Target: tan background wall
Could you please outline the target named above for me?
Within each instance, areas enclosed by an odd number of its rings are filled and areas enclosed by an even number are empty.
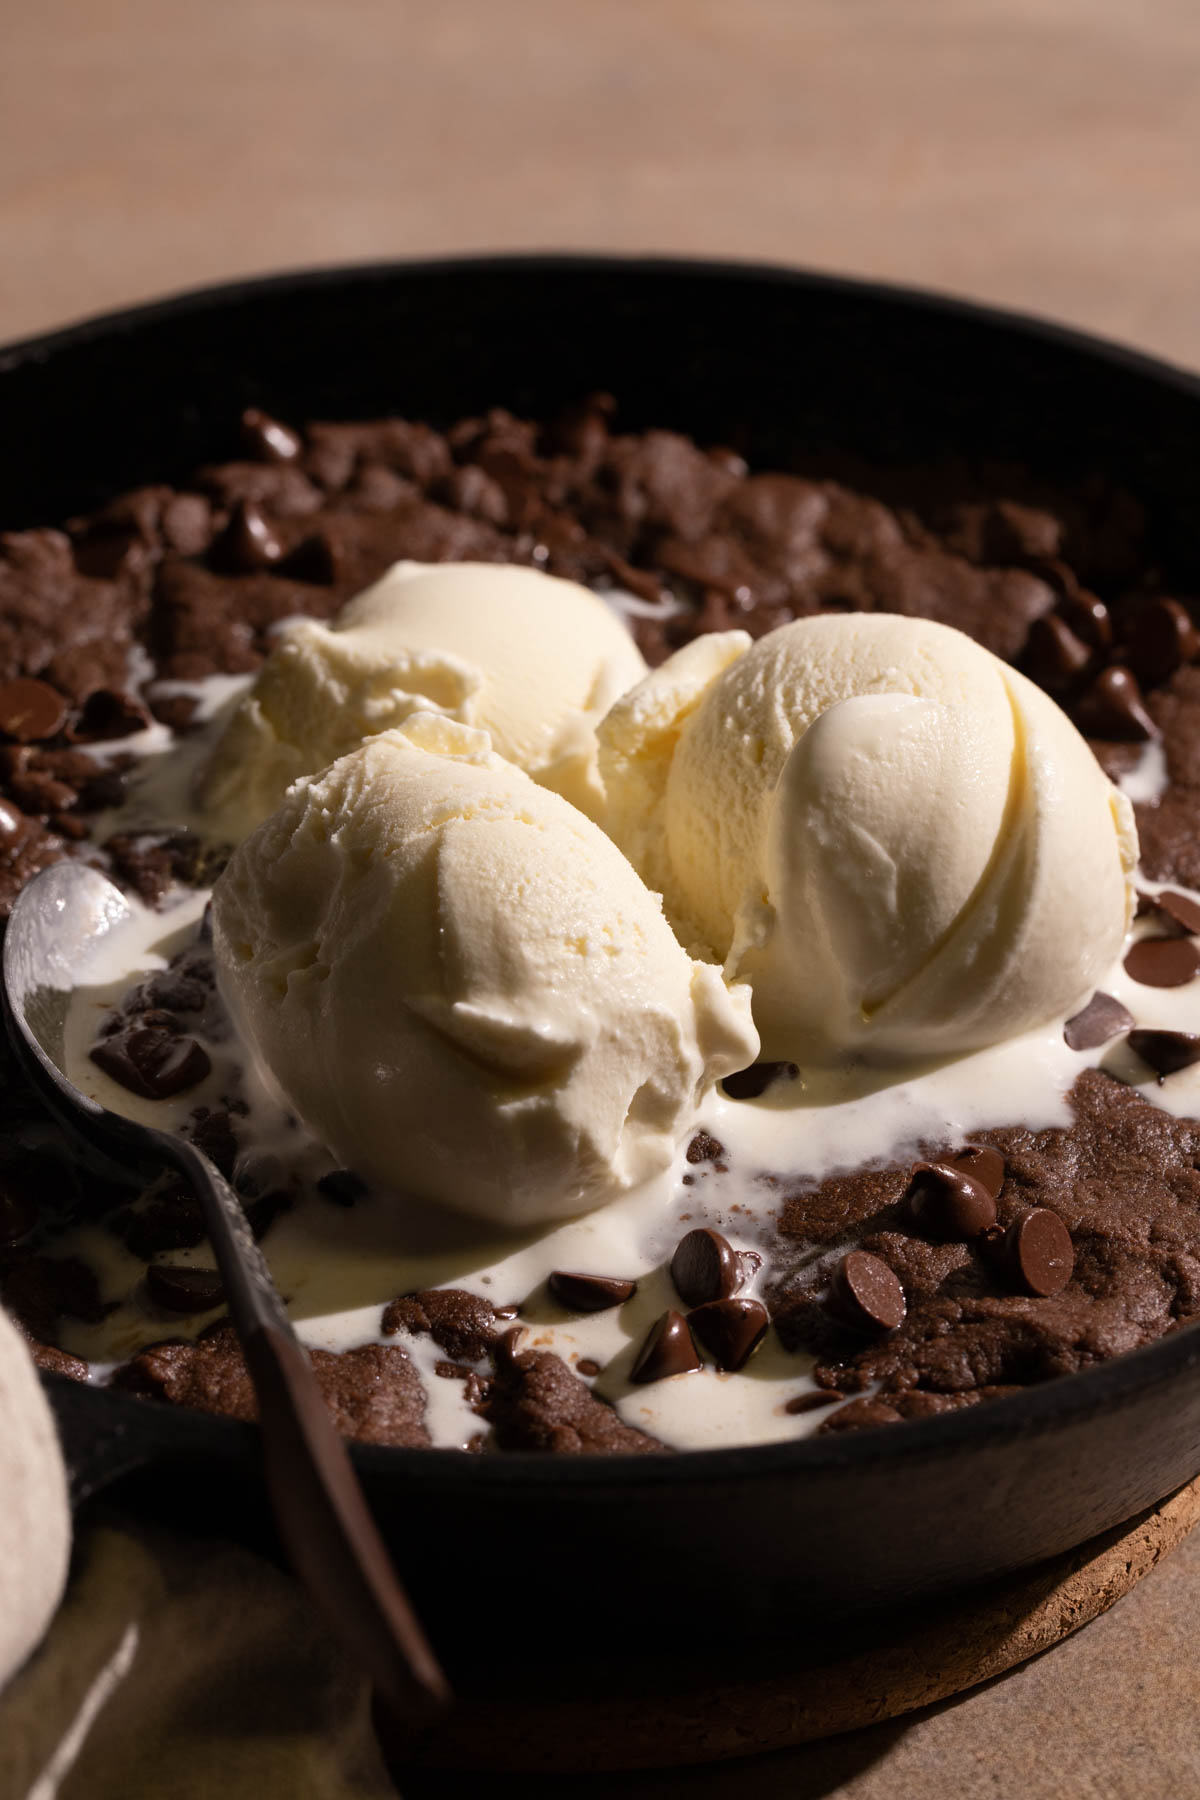
[[[235,274],[308,263],[472,248],[556,246],[714,252],[888,275],[1059,315],[1200,365],[1200,7],[1195,0],[694,0],[39,0],[0,0],[0,341],[128,301]]]

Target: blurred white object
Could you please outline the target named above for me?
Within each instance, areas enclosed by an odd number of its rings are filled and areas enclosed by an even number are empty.
[[[6,1684],[40,1642],[58,1606],[65,1583],[71,1544],[71,1522],[66,1475],[53,1418],[25,1343],[7,1316],[0,1310],[0,1689]]]

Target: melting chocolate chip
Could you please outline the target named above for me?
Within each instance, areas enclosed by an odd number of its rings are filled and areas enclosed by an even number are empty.
[[[831,1309],[846,1323],[859,1330],[870,1332],[895,1330],[903,1321],[907,1310],[903,1288],[894,1271],[878,1257],[868,1252],[855,1250],[843,1257],[834,1273],[829,1298]]]
[[[264,461],[278,463],[293,462],[301,453],[303,445],[300,436],[293,430],[258,408],[247,408],[242,415],[241,423],[243,440],[251,454]]]
[[[580,1358],[575,1366],[578,1373],[587,1377],[593,1377],[600,1373],[601,1365],[595,1358]]]
[[[1070,1280],[1074,1265],[1074,1250],[1070,1234],[1057,1214],[1047,1208],[1030,1208],[1014,1221],[1006,1234],[1005,1249],[1011,1271],[1031,1295],[1048,1298],[1062,1291]]]
[[[1165,890],[1158,894],[1138,894],[1138,917],[1153,913],[1168,929],[1171,935],[1200,935],[1200,904],[1187,895],[1173,890]]]
[[[1200,971],[1200,947],[1191,938],[1144,938],[1131,947],[1124,960],[1125,970],[1132,979],[1143,985],[1164,988],[1178,987],[1190,982]]]
[[[1000,1192],[1005,1178],[1005,1162],[1002,1154],[990,1146],[967,1144],[962,1150],[937,1160],[974,1178],[994,1199]]]
[[[599,1312],[624,1303],[636,1292],[637,1284],[631,1280],[556,1270],[548,1277],[548,1286],[555,1299],[568,1310],[587,1313]]]
[[[1122,665],[1114,664],[1102,671],[1079,701],[1074,720],[1082,731],[1093,737],[1125,741],[1147,741],[1157,736],[1157,729],[1145,708],[1140,688],[1133,673]]]
[[[42,741],[56,736],[63,729],[69,714],[68,703],[58,691],[47,683],[34,678],[19,677],[0,683],[0,731],[20,743]]]
[[[965,1241],[977,1236],[997,1221],[996,1197],[981,1180],[966,1170],[949,1162],[917,1162],[913,1167],[906,1202],[910,1214],[921,1233],[940,1241]]]
[[[1026,666],[1032,679],[1050,691],[1059,691],[1071,685],[1092,660],[1092,651],[1058,614],[1052,613],[1032,621],[1026,648]]]
[[[725,1077],[721,1084],[727,1096],[739,1100],[746,1100],[758,1097],[771,1085],[780,1079],[796,1079],[799,1070],[794,1063],[762,1061]]]
[[[791,1415],[801,1415],[841,1401],[844,1397],[839,1390],[817,1390],[796,1395],[784,1405],[784,1413]]]
[[[1084,1051],[1099,1047],[1129,1028],[1134,1023],[1132,1014],[1113,996],[1097,991],[1083,1009],[1065,1022],[1063,1036],[1068,1047],[1075,1051]]]
[[[630,1380],[641,1385],[700,1370],[702,1366],[686,1320],[675,1309],[669,1309],[658,1318],[647,1336],[630,1370]]]
[[[1158,1074],[1160,1081],[1170,1074],[1200,1061],[1200,1035],[1171,1030],[1151,1029],[1137,1029],[1130,1032],[1127,1041],[1136,1054]]]
[[[680,1296],[690,1308],[732,1296],[743,1280],[740,1259],[723,1235],[709,1228],[696,1228],[686,1234],[677,1245],[671,1264],[672,1279]]]
[[[769,1324],[767,1309],[759,1301],[745,1297],[725,1297],[710,1301],[689,1311],[686,1321],[694,1336],[711,1355],[719,1369],[732,1372],[741,1369],[764,1338]]]
[[[217,550],[222,561],[235,572],[254,572],[278,563],[283,555],[283,547],[261,510],[255,503],[241,499],[234,509],[228,525],[218,541]]]
[[[139,1021],[94,1045],[89,1056],[108,1075],[129,1091],[149,1099],[164,1099],[198,1084],[209,1074],[211,1065],[208,1055],[194,1038],[177,1036],[155,1027],[145,1027]]]
[[[224,1287],[217,1271],[190,1266],[178,1266],[153,1263],[148,1266],[145,1279],[147,1294],[156,1304],[175,1313],[190,1314],[204,1312],[224,1303]]]
[[[1128,659],[1142,681],[1152,684],[1164,681],[1180,667],[1194,660],[1200,650],[1200,636],[1186,608],[1176,599],[1161,596],[1145,605],[1135,618],[1128,648]]]
[[[340,1169],[328,1172],[316,1182],[317,1190],[324,1198],[342,1207],[349,1208],[365,1197],[369,1190],[365,1181],[351,1170]]]
[[[504,1306],[494,1308],[493,1316],[496,1320],[504,1322],[510,1321],[518,1317],[521,1309],[519,1304],[511,1303]]]

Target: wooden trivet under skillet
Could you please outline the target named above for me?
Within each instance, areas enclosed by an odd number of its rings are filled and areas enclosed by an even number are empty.
[[[965,1594],[874,1619],[832,1647],[779,1651],[788,1668],[733,1684],[664,1692],[670,1668],[671,1621],[630,1623],[630,1650],[649,1632],[663,1646],[657,1687],[651,1663],[639,1657],[636,1683],[623,1693],[542,1700],[530,1695],[461,1701],[448,1725],[427,1745],[421,1763],[446,1768],[525,1771],[598,1771],[696,1764],[759,1754],[862,1728],[938,1702],[995,1677],[1049,1648],[1107,1610],[1185,1538],[1200,1517],[1200,1477],[1137,1519],[1039,1567]]]

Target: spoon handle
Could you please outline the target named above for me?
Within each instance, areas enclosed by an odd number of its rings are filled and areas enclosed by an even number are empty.
[[[278,1528],[294,1568],[348,1648],[371,1677],[400,1726],[416,1733],[432,1724],[450,1703],[451,1695],[441,1668],[399,1583],[366,1503],[342,1440],[334,1429],[305,1352],[294,1337],[271,1327],[256,1327],[243,1338],[242,1346],[259,1402],[265,1474]]]
[[[358,1658],[403,1728],[418,1732],[448,1707],[452,1696],[434,1653],[402,1589],[367,1506],[344,1443],[333,1426],[307,1354],[298,1341],[237,1195],[209,1159],[186,1141],[155,1133],[159,1143],[196,1190],[258,1403],[266,1479],[279,1531],[293,1566],[348,1649]]]

